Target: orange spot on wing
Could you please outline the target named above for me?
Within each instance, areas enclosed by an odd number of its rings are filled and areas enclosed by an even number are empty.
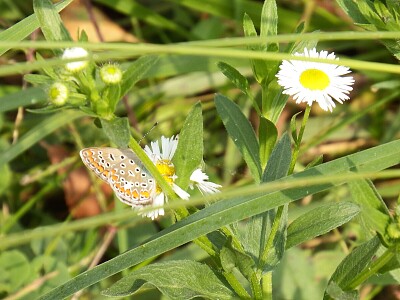
[[[137,190],[135,190],[137,189],[133,190],[132,195],[133,198],[137,200],[138,198],[139,200],[139,194]]]

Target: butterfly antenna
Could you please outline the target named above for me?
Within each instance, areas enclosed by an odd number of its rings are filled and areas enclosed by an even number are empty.
[[[146,132],[140,140],[139,141],[139,145],[143,139],[157,126],[158,126],[158,122],[155,122],[151,128],[147,131],[147,134]]]

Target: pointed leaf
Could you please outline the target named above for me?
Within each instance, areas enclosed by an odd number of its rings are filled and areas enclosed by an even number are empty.
[[[278,265],[282,258],[284,254],[287,237],[288,209],[288,205],[286,204],[281,208],[271,210],[267,212],[271,215],[273,214],[273,218],[274,224],[272,224],[272,229],[273,229],[276,222],[279,222],[276,232],[273,230],[270,230],[270,235],[263,251],[262,256],[259,261],[259,266],[263,271],[265,273],[273,270]],[[273,240],[268,248],[269,241],[272,237],[271,234],[273,235]],[[281,212],[281,214],[278,213]]]
[[[221,265],[225,271],[230,273],[233,272],[233,269],[236,268],[247,278],[249,278],[253,272],[253,268],[254,262],[251,257],[234,249],[229,248],[227,247],[223,247],[220,252]]]
[[[343,300],[356,300],[360,299],[359,294],[359,292],[355,290],[351,291],[345,291],[339,287],[336,283],[332,282],[328,285],[324,299]],[[328,297],[329,294],[329,299]]]
[[[162,263],[155,263],[144,267],[133,272],[117,282],[110,287],[102,292],[103,295],[117,297],[129,296],[135,293],[146,283],[154,286],[170,299],[181,300],[190,299],[199,297],[207,299],[230,299],[234,296],[233,292],[224,285],[208,266],[194,261],[186,260],[181,260],[177,261],[170,261]]]
[[[13,41],[21,41],[33,32],[39,27],[39,23],[37,18],[35,14],[32,14],[11,27],[5,30],[0,33],[0,39],[2,42]],[[73,0],[65,0],[55,4],[55,8],[57,12],[59,12],[69,5]],[[0,48],[0,56],[10,49],[10,47]]]
[[[228,133],[240,151],[256,182],[260,182],[261,170],[259,154],[259,147],[257,139],[253,129],[250,123],[244,115],[239,107],[229,99],[223,95],[217,94],[215,97],[215,103],[218,113],[220,116]]]
[[[130,128],[128,119],[124,117],[125,118],[114,118],[114,119],[110,121],[104,120],[106,119],[101,119],[101,124],[104,131],[108,137],[118,148],[123,148],[121,149],[127,148],[129,143],[130,137]]]
[[[359,216],[361,223],[365,230],[366,234],[371,233],[377,231],[380,235],[384,236],[386,227],[390,220],[389,212],[384,202],[371,181],[369,180],[360,180],[358,181],[349,181],[348,185],[352,196],[353,201],[360,206],[361,212]]]
[[[344,259],[337,268],[329,281],[327,293],[332,282],[338,285],[344,291],[354,278],[364,269],[368,266],[380,245],[379,237],[375,237],[370,240],[362,244],[356,248],[347,256]]]
[[[291,161],[291,144],[289,134],[285,133],[274,148],[269,159],[266,167],[263,174],[262,182],[270,182],[283,177],[287,175]]]
[[[346,223],[361,211],[360,210],[359,206],[350,202],[340,202],[338,203],[332,203],[318,207],[302,215],[296,219],[289,225],[287,233],[287,241],[286,248],[288,249],[303,242],[310,240],[315,237],[326,233],[333,229]]]
[[[138,81],[145,77],[147,73],[154,65],[158,61],[158,56],[142,56],[130,65],[127,70],[124,71],[122,84],[121,85],[121,96],[126,95],[133,87]]]
[[[54,4],[49,0],[33,0],[33,7],[41,29],[47,41],[73,41],[68,31],[63,24],[59,14]],[[56,53],[60,53],[60,50],[57,50]]]
[[[43,103],[47,101],[47,96],[45,92],[42,88],[36,87],[32,87],[25,90],[20,90],[14,93],[3,96],[0,99],[0,112],[4,112],[16,109],[21,106],[24,107],[32,105],[37,104]]]
[[[193,107],[186,119],[179,135],[179,142],[173,160],[178,178],[176,182],[181,188],[185,189],[189,186],[190,177],[194,170],[200,167],[203,159],[203,127],[202,108],[200,102],[197,102]]]
[[[251,59],[251,64],[254,76],[259,83],[263,82],[263,80],[267,77],[268,71],[268,63],[264,60],[257,60]],[[257,32],[251,19],[247,14],[244,14],[243,23],[243,27],[244,33],[246,37],[254,37],[258,36]],[[249,49],[259,51],[264,49],[265,47],[261,45],[249,45],[248,47]]]
[[[250,87],[246,77],[243,76],[240,72],[230,65],[224,62],[220,62],[216,65],[218,65],[218,67],[225,76],[238,88],[245,94],[248,95],[250,92]]]
[[[277,140],[278,132],[276,127],[273,122],[263,117],[260,117],[259,133],[260,145],[260,154],[261,166],[264,170],[266,168],[265,167]]]

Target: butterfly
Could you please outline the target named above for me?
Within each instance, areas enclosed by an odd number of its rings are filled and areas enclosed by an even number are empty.
[[[141,162],[134,152],[129,149],[121,149],[106,147],[91,147],[80,150],[80,155],[83,163],[101,179],[109,184],[119,199],[120,201],[133,207],[139,207],[152,204],[156,190],[156,184],[154,179]]]

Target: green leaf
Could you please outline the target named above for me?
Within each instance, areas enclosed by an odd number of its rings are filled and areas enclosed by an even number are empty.
[[[368,266],[379,247],[380,243],[379,238],[375,237],[370,240],[362,244],[356,248],[347,256],[344,259],[337,268],[330,279],[326,293],[326,296],[329,291],[329,287],[333,282],[343,290],[346,290],[347,286],[351,283],[352,279],[356,277],[360,272]]]
[[[128,251],[103,263],[88,271],[82,273],[41,297],[42,300],[62,299],[80,290],[134,265],[178,247],[208,233],[227,225],[263,212],[283,205],[313,194],[346,183],[341,178],[325,184],[316,183],[303,187],[285,188],[284,184],[299,179],[309,181],[311,176],[325,177],[331,175],[337,175],[346,174],[355,168],[360,172],[376,172],[390,167],[400,163],[400,140],[398,140],[334,160],[305,171],[283,178],[277,181],[283,183],[282,188],[267,192],[260,192],[260,185],[255,185],[252,193],[248,193],[248,187],[235,190],[235,196],[228,198],[222,193],[218,194],[219,201],[212,204],[167,228],[153,236],[151,240],[144,244]],[[8,239],[0,238],[0,248]],[[268,186],[267,184],[261,186]]]
[[[356,300],[360,299],[359,294],[359,292],[355,290],[351,291],[345,291],[339,287],[336,283],[332,282],[333,283],[330,283],[326,290],[326,294],[324,298],[325,299],[344,300]],[[329,294],[329,299],[328,297]]]
[[[220,62],[216,65],[218,65],[218,67],[225,76],[239,89],[246,95],[250,95],[250,87],[246,77],[245,77],[236,69],[230,65],[224,62]]]
[[[33,32],[39,27],[39,23],[37,18],[35,14],[33,14],[26,18],[25,18],[16,24],[0,33],[0,41],[4,42],[21,41]],[[55,8],[57,12],[59,12],[69,5],[73,0],[65,0],[55,4]],[[0,56],[10,49],[9,47],[0,48]]]
[[[283,88],[278,84],[276,78],[270,82],[266,88],[263,88],[263,92],[266,96],[263,99],[263,105],[265,113],[264,112],[265,117],[275,124],[278,120],[286,104],[288,99],[288,95],[282,94]]]
[[[284,254],[287,237],[288,208],[287,203],[278,209],[273,209],[267,212],[268,214],[273,221],[267,243],[264,245],[265,247],[263,251],[262,256],[259,262],[259,266],[263,271],[265,273],[273,270],[278,264],[281,260]],[[276,221],[278,225],[275,233],[274,229],[273,231]],[[268,241],[273,238],[272,242]],[[278,213],[281,212],[281,214]]]
[[[261,165],[262,169],[265,169],[265,167],[277,140],[278,132],[276,127],[273,122],[263,117],[260,117],[259,133],[260,145],[260,155]]]
[[[266,167],[263,174],[262,182],[269,182],[286,176],[290,166],[291,160],[291,143],[289,135],[285,133],[278,142],[274,148],[269,159]]]
[[[28,260],[24,254],[16,250],[7,251],[0,254],[0,263],[2,274],[0,284],[2,287],[0,291],[5,290],[9,292],[13,292],[17,290],[28,281],[31,275],[31,267]]]
[[[55,114],[45,119],[45,120],[38,124],[29,131],[19,138],[18,142],[9,147],[9,148],[0,154],[0,165],[7,163],[16,157],[46,136],[62,126],[67,124],[84,115],[78,111],[66,110],[65,111]]]
[[[346,223],[361,211],[360,210],[359,206],[350,202],[340,202],[338,203],[331,203],[316,208],[302,215],[293,221],[289,226],[287,232],[287,241],[286,248],[288,249],[294,246],[309,240],[315,237],[326,233],[333,229]]]
[[[295,144],[299,146],[298,143],[298,137],[296,119],[297,115],[301,114],[301,111],[293,115],[290,121],[290,130],[292,138],[295,143]]]
[[[232,291],[226,287],[207,265],[188,260],[179,260],[175,261],[170,261],[162,263],[155,263],[138,269],[122,279],[118,281],[109,288],[101,292],[106,296],[119,297],[128,296],[134,294],[144,285],[153,285],[169,299],[180,300],[192,299],[198,297],[208,299],[231,299],[234,295]]]
[[[104,120],[106,119],[101,119],[101,124],[104,131],[110,140],[112,142],[119,148],[123,149],[128,147],[129,142],[130,138],[130,127],[129,123],[128,118],[124,117],[125,118],[114,118],[114,119],[110,121]]]
[[[33,0],[33,8],[36,16],[39,22],[41,30],[47,41],[73,41],[68,31],[65,27],[55,6],[50,0]],[[62,52],[59,50],[54,50],[55,54],[59,54]]]
[[[226,247],[223,247],[220,252],[220,256],[221,264],[224,270],[229,273],[233,272],[234,268],[237,268],[246,278],[250,278],[250,277],[254,272],[252,268],[254,264],[254,262],[251,257],[234,249]]]
[[[126,95],[133,87],[138,81],[145,77],[148,71],[154,66],[158,59],[158,56],[142,56],[130,65],[124,72],[123,76],[123,80],[121,84],[121,96]]]
[[[262,83],[265,78],[267,77],[268,73],[268,63],[264,60],[257,60],[251,59],[251,64],[254,76],[259,83]],[[245,13],[244,15],[243,22],[243,27],[244,33],[246,37],[257,37],[258,35],[253,23],[253,22],[249,16]],[[249,45],[248,48],[252,50],[258,51],[266,49],[265,48],[265,47],[261,45]]]
[[[277,12],[277,8],[276,1],[274,0],[265,0],[264,3],[261,14],[261,16],[260,37],[265,37],[277,35],[278,16]]]
[[[353,19],[355,23],[363,24],[367,24],[368,22],[361,12],[360,11],[356,2],[345,0],[336,0],[336,1],[339,5],[346,13],[348,15]],[[358,2],[362,2],[366,0],[360,0],[362,1],[358,1]]]
[[[272,277],[273,285],[273,299],[282,300],[292,300],[321,299],[324,291],[316,281],[317,275],[314,257],[313,257],[308,253],[309,251],[298,248],[293,248],[286,252],[282,260],[274,272]],[[323,281],[322,277],[318,282]]]
[[[102,99],[108,102],[108,106],[109,106],[111,111],[114,112],[115,112],[117,104],[121,99],[121,89],[120,85],[107,85],[102,92]]]
[[[24,76],[24,80],[30,83],[35,85],[50,84],[54,82],[55,81],[51,78],[45,75],[35,74],[27,74],[25,75]]]
[[[234,228],[246,252],[251,255],[261,269],[265,272],[273,269],[280,260],[284,252],[286,239],[287,215],[287,206],[285,206],[278,216],[275,208],[258,215],[254,216],[248,220],[239,224]],[[291,157],[291,152],[290,139],[288,135],[284,134],[272,152],[268,162],[267,167],[263,175],[263,182],[273,181],[286,176],[290,165]],[[272,232],[273,222],[280,222],[276,232]],[[268,247],[268,239],[274,239]],[[274,220],[278,217],[280,220]],[[275,235],[271,237],[271,233]]]
[[[308,165],[304,168],[307,169],[314,167],[323,163],[323,154],[320,155],[313,159],[314,160],[307,164]]]
[[[240,151],[256,182],[260,182],[261,172],[261,168],[259,154],[259,147],[257,139],[253,129],[250,123],[236,104],[223,95],[217,94],[215,97],[215,103],[218,113],[220,116],[228,133]]]
[[[24,107],[32,105],[37,104],[43,103],[47,101],[47,97],[43,89],[38,87],[36,88],[29,88],[25,90],[20,90],[16,93],[8,94],[0,98],[0,112],[4,112],[14,110],[21,106]]]
[[[59,76],[56,72],[53,67],[46,66],[46,60],[41,56],[39,52],[36,52],[36,60],[43,63],[41,69],[46,75],[55,80],[59,80]],[[24,77],[25,78],[26,74]]]
[[[361,224],[364,229],[365,234],[371,234],[376,231],[382,236],[384,236],[386,227],[390,220],[389,212],[384,202],[377,191],[373,184],[370,180],[360,180],[356,181],[350,181],[348,184],[352,197],[353,201],[360,206],[361,210],[359,216]]]
[[[34,114],[47,114],[54,113],[60,111],[64,111],[70,107],[65,106],[59,107],[50,104],[50,105],[41,108],[33,109],[26,109],[26,111],[27,111]]]
[[[193,107],[186,119],[179,135],[179,140],[176,152],[173,158],[173,162],[175,166],[176,173],[178,177],[175,183],[185,190],[189,186],[190,177],[194,170],[200,167],[203,159],[203,127],[202,108],[200,102],[197,102]]]

